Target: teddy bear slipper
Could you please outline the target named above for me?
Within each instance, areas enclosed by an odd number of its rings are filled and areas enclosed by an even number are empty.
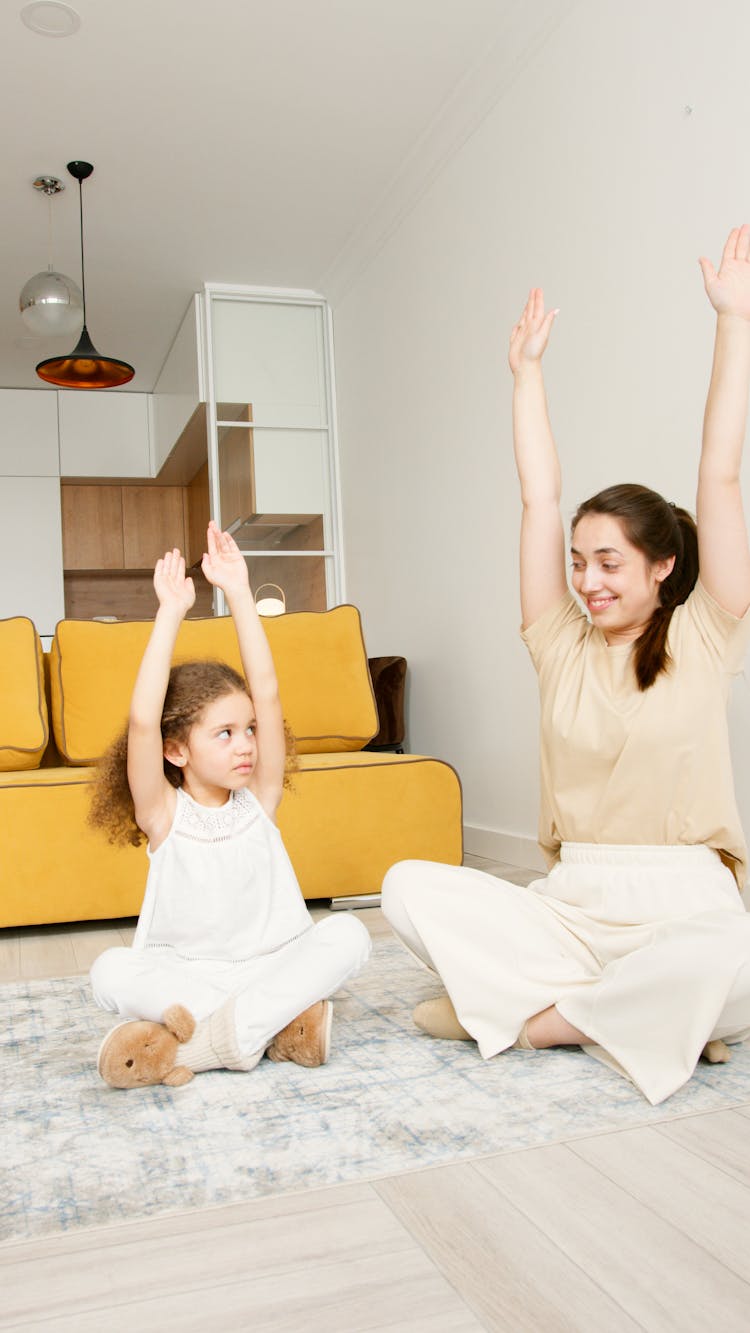
[[[197,1072],[217,1069],[250,1070],[258,1063],[263,1051],[244,1057],[237,1047],[234,1020],[234,1000],[230,999],[212,1015],[197,1024],[191,1013],[183,1005],[174,1005],[165,1010],[162,1023],[145,1020],[131,1020],[117,1025],[105,1036],[98,1053],[97,1068],[102,1079],[113,1088],[126,1089],[164,1084],[173,1087],[185,1086]]]
[[[321,1000],[309,1007],[278,1033],[267,1049],[266,1054],[273,1061],[291,1061],[307,1067],[317,1067],[329,1061],[333,1007],[331,1000]]]
[[[145,1020],[126,1021],[115,1026],[102,1040],[97,1059],[97,1070],[104,1081],[113,1088],[126,1089],[164,1084],[173,1087],[185,1086],[196,1073],[222,1068],[249,1072],[262,1057],[262,1050],[245,1057],[237,1047],[234,1017],[234,998],[198,1024],[185,1006],[173,1005],[165,1011],[162,1023]],[[275,1061],[290,1060],[312,1068],[326,1062],[329,1053],[332,1010],[331,1001],[320,1001],[301,1014],[277,1034],[266,1053]]]

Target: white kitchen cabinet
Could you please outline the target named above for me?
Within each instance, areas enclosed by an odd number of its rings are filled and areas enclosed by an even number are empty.
[[[152,475],[150,437],[150,394],[109,391],[86,392],[79,390],[60,390],[58,394],[60,452],[60,474],[64,477],[128,477],[147,478]]]
[[[41,636],[51,636],[57,623],[64,615],[60,490],[59,477],[0,476],[0,565],[5,573],[0,585],[0,619],[21,615],[31,618]]]
[[[154,387],[153,400],[153,433],[152,440],[153,474],[158,474],[200,402],[205,400],[202,348],[201,296],[195,295],[192,299]]]
[[[38,476],[55,477],[59,476],[58,419],[57,395],[53,390],[35,389],[0,389],[0,476]]]

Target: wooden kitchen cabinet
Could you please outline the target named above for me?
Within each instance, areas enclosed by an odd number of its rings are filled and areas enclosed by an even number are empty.
[[[74,618],[111,617],[124,620],[150,618],[156,613],[157,601],[153,587],[153,567],[166,550],[176,547],[185,552],[189,517],[192,516],[195,532],[193,560],[199,560],[205,545],[205,529],[208,519],[207,476],[200,475],[192,487],[126,484],[90,484],[66,483],[61,486],[65,599],[65,615]],[[191,616],[211,615],[213,590],[199,571],[192,570],[197,595]]]
[[[63,561],[65,570],[152,570],[156,561],[166,550],[176,546],[183,550],[185,541],[183,488],[66,484],[62,486]]]
[[[123,536],[121,486],[63,485],[61,489],[63,565],[64,570],[119,570],[123,568]]]
[[[152,570],[157,560],[169,549],[175,547],[185,552],[184,495],[183,488],[176,486],[158,486],[154,487],[122,486],[123,567],[127,569]]]

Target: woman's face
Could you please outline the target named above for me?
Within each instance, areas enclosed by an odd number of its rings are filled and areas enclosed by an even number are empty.
[[[652,563],[626,537],[621,521],[613,515],[590,513],[580,519],[573,533],[571,548],[573,588],[588,610],[593,624],[602,630],[608,643],[627,642],[636,639],[643,632],[660,602],[659,588],[674,566],[674,556]]]

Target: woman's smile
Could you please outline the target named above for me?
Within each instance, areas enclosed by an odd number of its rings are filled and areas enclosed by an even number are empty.
[[[589,610],[592,614],[605,610],[614,604],[618,599],[613,595],[608,596],[600,595],[586,597],[586,603]]]

